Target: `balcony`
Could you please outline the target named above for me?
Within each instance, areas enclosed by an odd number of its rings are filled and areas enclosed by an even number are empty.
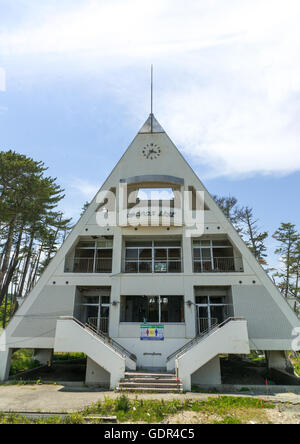
[[[125,257],[123,267],[124,273],[181,273],[182,269],[182,260],[181,241],[136,241],[134,242],[126,242],[125,249]]]
[[[106,259],[99,259],[79,257],[80,258],[74,258],[74,261],[70,260],[69,265],[66,271],[76,273],[111,273],[112,269],[112,258]]]
[[[84,240],[79,241],[75,248],[66,259],[65,264],[65,272],[78,273],[112,273],[112,257],[113,253],[112,244],[112,238],[101,240],[98,239]]]
[[[234,248],[228,239],[210,239],[204,238],[202,239],[193,241],[193,271],[196,273],[222,273],[243,272],[243,263],[242,258],[239,254],[238,250]]]
[[[236,257],[214,257],[208,260],[198,260],[194,259],[194,272],[197,273],[201,272],[204,273],[212,272],[216,273],[242,272],[243,270],[242,262],[242,258]]]

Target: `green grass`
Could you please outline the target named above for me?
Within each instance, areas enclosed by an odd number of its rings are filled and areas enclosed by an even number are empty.
[[[292,363],[293,363],[296,374],[300,377],[300,353],[295,354],[297,355],[292,355],[291,358]]]
[[[189,411],[205,415],[206,423],[225,424],[244,424],[251,420],[262,419],[262,413],[264,408],[273,408],[273,406],[260,399],[244,397],[231,397],[223,396],[202,401],[198,400],[179,400],[177,399],[168,401],[160,400],[155,400],[129,399],[126,395],[122,395],[116,399],[107,398],[102,402],[97,403],[87,408],[80,412],[62,417],[55,416],[47,418],[28,419],[17,415],[5,415],[0,413],[0,424],[15,424],[19,423],[32,424],[77,424],[89,422],[97,422],[101,421],[97,419],[86,420],[89,415],[94,416],[116,416],[118,422],[122,422],[135,423],[139,422],[148,423],[159,423],[167,417],[183,412]]]
[[[53,362],[62,362],[72,360],[82,359],[86,357],[87,356],[83,353],[55,353],[53,356]]]
[[[85,415],[97,414],[104,415],[116,415],[118,422],[137,422],[139,421],[149,423],[160,422],[167,416],[186,411],[191,411],[208,415],[215,415],[227,418],[230,416],[237,417],[237,415],[242,415],[246,421],[253,412],[267,408],[272,408],[273,406],[260,399],[245,397],[231,397],[221,396],[217,398],[212,397],[205,401],[195,400],[184,400],[176,399],[171,401],[157,400],[128,399],[124,394],[116,400],[107,398],[104,402],[94,404],[93,406],[87,408],[83,413]]]

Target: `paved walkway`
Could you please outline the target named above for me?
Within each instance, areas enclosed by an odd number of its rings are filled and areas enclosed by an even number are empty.
[[[50,413],[69,412],[78,411],[91,404],[102,400],[106,397],[115,398],[120,396],[118,393],[109,391],[97,391],[92,389],[73,387],[66,387],[59,385],[4,385],[0,387],[0,411],[5,412],[11,411],[16,412],[37,412],[37,411]],[[129,394],[129,397],[142,399],[162,399],[166,400],[177,399],[199,399],[204,400],[212,396],[216,397],[224,395],[192,393],[186,393],[184,394]],[[272,396],[256,396],[268,401],[290,403],[296,405],[300,405],[300,396],[292,393],[283,393]],[[249,393],[230,395],[231,396],[249,396]]]

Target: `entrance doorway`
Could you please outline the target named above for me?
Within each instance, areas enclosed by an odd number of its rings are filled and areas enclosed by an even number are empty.
[[[80,300],[80,319],[84,324],[88,323],[98,331],[108,335],[109,329],[109,322],[110,300],[110,296],[106,294],[110,293],[110,290],[102,289],[97,290],[93,289],[88,290],[84,289],[82,293]]]
[[[196,318],[197,334],[200,334],[210,330],[215,326],[219,324],[224,321],[225,317],[225,307],[228,305],[224,303],[224,298],[217,296],[200,296],[196,298]]]

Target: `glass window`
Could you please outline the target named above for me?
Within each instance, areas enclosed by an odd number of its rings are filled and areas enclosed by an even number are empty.
[[[125,267],[125,272],[128,273],[137,273],[138,271],[138,262],[126,262]]]
[[[95,242],[93,241],[81,241],[77,244],[77,248],[95,248]]]
[[[151,273],[152,271],[152,261],[148,262],[139,262],[139,272],[142,273]]]
[[[138,259],[138,249],[134,249],[130,248],[131,249],[126,249],[126,259]]]
[[[155,251],[155,260],[162,260],[167,259],[167,249],[160,249],[156,248]]]
[[[120,322],[144,322],[142,323],[161,322],[165,323],[172,322],[184,322],[184,300],[183,296],[121,296],[120,317]],[[160,311],[159,308],[159,303],[160,305]]]
[[[138,273],[136,272],[145,273],[153,273],[181,272],[181,250],[179,241],[152,241],[148,242],[126,242],[125,259],[125,272]],[[150,242],[151,249],[149,246],[148,246]],[[136,264],[131,264],[136,261]]]
[[[206,296],[196,296],[196,304],[208,304],[208,297]]]
[[[155,262],[154,267],[154,271],[157,273],[163,273],[167,272],[167,262]]]
[[[93,249],[84,249],[76,248],[75,253],[75,257],[78,258],[93,258],[95,250]]]
[[[150,248],[142,248],[144,249],[139,249],[139,258],[141,259],[145,259],[152,260],[152,249]]]
[[[173,259],[174,260],[180,260],[181,258],[181,249],[177,248],[170,248],[168,251],[168,256],[169,260]]]
[[[161,322],[176,322],[174,323],[184,322],[184,303],[183,296],[161,296],[160,300],[161,302]]]

